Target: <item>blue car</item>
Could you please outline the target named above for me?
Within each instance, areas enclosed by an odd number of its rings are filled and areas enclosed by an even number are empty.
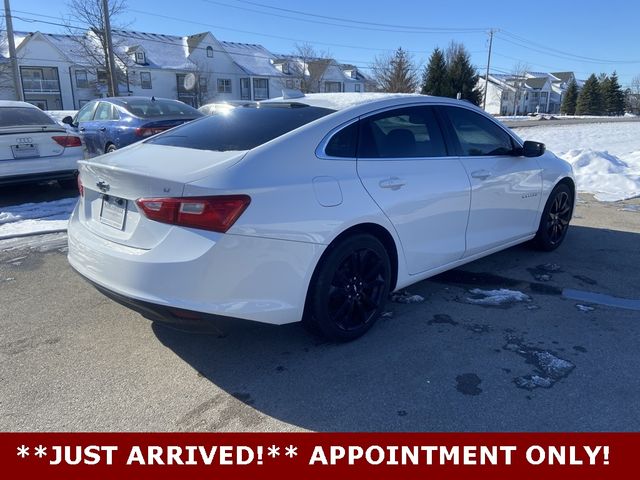
[[[160,98],[132,96],[130,97],[117,97],[97,99],[86,104],[73,118],[69,116],[63,119],[63,123],[67,124],[76,129],[84,144],[86,157],[91,157],[111,152],[153,135],[203,116],[200,112],[180,101]]]

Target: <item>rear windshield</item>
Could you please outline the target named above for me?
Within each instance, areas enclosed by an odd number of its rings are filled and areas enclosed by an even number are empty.
[[[38,108],[22,107],[4,107],[0,109],[0,127],[21,126],[57,125],[54,120]]]
[[[202,114],[195,109],[181,102],[176,101],[143,99],[123,100],[125,109],[135,116],[143,118],[170,116],[181,116],[193,118],[202,116]]]
[[[221,151],[238,151],[252,149],[284,134],[333,112],[333,110],[323,108],[304,106],[275,106],[247,107],[238,107],[225,114],[220,113],[173,129],[148,140],[149,143],[204,150]]]

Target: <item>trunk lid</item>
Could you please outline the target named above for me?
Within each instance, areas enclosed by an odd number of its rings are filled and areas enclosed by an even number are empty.
[[[246,152],[215,152],[149,144],[134,144],[124,149],[86,161],[80,162],[80,175],[85,194],[80,200],[80,221],[91,231],[102,238],[134,248],[151,249],[165,237],[173,226],[150,220],[143,215],[134,201],[140,198],[159,197],[181,197],[186,184],[230,167],[242,159]]]
[[[54,125],[43,125],[41,126],[22,126],[2,127],[0,130],[0,161],[7,160],[26,160],[38,158],[43,158],[59,156],[64,152],[65,148],[55,141],[52,137],[57,136],[67,136],[68,133],[65,128]]]

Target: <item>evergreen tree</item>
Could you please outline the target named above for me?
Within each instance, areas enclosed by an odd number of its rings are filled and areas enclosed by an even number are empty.
[[[416,78],[415,67],[409,54],[400,47],[395,51],[393,55],[376,58],[373,68],[373,72],[379,87],[382,91],[392,93],[415,93],[418,87],[418,81]]]
[[[456,97],[459,92],[461,94],[461,98],[469,101],[476,105],[480,105],[482,98],[482,93],[478,88],[478,75],[475,69],[471,64],[469,53],[462,44],[452,42],[448,48],[446,54],[447,69],[449,78],[450,92],[450,97]]]
[[[421,92],[423,94],[448,97],[452,96],[444,53],[439,48],[435,48],[430,57],[429,62],[423,73]]]
[[[578,97],[576,109],[576,114],[581,115],[598,115],[602,114],[602,103],[600,86],[595,74],[592,74],[586,81],[579,94]]]
[[[623,115],[625,110],[625,95],[618,81],[617,73],[615,71],[609,78],[603,93],[605,108],[605,113],[608,115]]]
[[[601,105],[601,110],[600,115],[606,115],[609,109],[609,104],[608,100],[610,88],[610,80],[607,74],[602,73],[597,77],[598,81],[600,93]]]
[[[576,111],[576,107],[578,96],[578,87],[576,82],[573,77],[568,85],[563,98],[561,108],[561,113],[568,115],[575,115]]]

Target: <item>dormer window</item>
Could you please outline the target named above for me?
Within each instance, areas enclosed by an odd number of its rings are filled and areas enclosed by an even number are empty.
[[[146,64],[146,57],[144,52],[142,51],[136,51],[135,54],[135,62],[138,64]]]
[[[286,62],[282,64],[282,72],[285,74],[290,74],[290,69],[289,64],[290,63]]]
[[[213,48],[211,46],[207,46],[206,49],[206,54],[208,58],[213,58]]]

